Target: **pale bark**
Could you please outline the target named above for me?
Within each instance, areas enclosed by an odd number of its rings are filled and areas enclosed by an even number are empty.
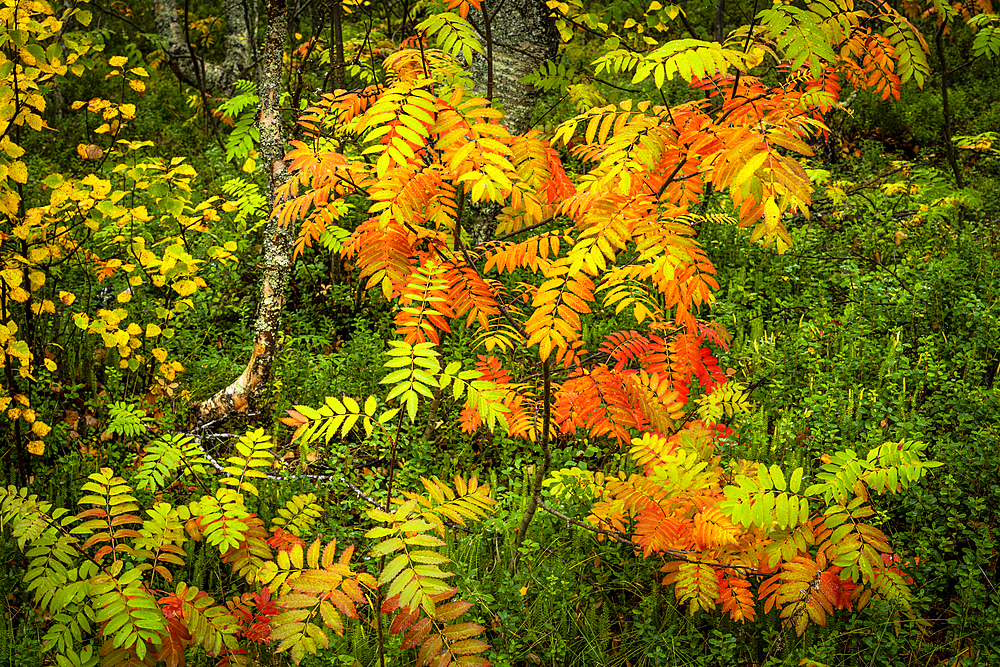
[[[550,12],[541,0],[487,0],[481,4],[485,11],[471,11],[469,17],[491,57],[479,56],[474,58],[471,69],[480,93],[488,96],[504,110],[507,126],[512,134],[521,134],[530,129],[532,116],[541,91],[520,81],[547,60],[553,59],[558,55],[559,35]]]
[[[542,92],[521,80],[546,61],[558,56],[559,35],[550,11],[541,0],[482,0],[481,9],[470,12],[469,19],[479,34],[484,46],[485,54],[475,56],[471,68],[478,94],[484,95],[504,111],[506,128],[514,135],[522,134],[531,128],[533,113]],[[469,231],[474,247],[489,241],[494,237],[501,205],[493,203],[471,205],[472,218]]]
[[[225,11],[227,28],[224,40],[226,56],[222,63],[207,62],[196,55],[188,40],[188,35],[183,23],[186,13],[181,10],[177,0],[156,0],[154,7],[156,29],[165,46],[166,60],[171,69],[180,80],[206,93],[218,92],[228,94],[236,80],[247,75],[253,64],[252,34],[248,20],[251,16],[249,0],[227,0]]]
[[[192,419],[201,424],[226,416],[234,412],[243,412],[253,408],[270,379],[274,363],[280,350],[283,312],[286,303],[295,234],[290,226],[281,224],[274,211],[278,204],[277,189],[288,179],[280,106],[282,59],[287,36],[286,0],[269,0],[267,10],[268,27],[259,82],[260,105],[258,115],[261,160],[268,172],[269,218],[263,234],[263,270],[260,299],[254,329],[254,345],[250,360],[242,374],[231,384],[193,409]]]

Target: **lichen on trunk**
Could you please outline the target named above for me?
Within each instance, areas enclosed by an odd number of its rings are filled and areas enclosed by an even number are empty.
[[[268,171],[269,219],[264,229],[262,246],[263,264],[260,298],[254,328],[254,345],[250,360],[242,374],[234,382],[194,408],[192,418],[198,424],[221,418],[235,412],[243,412],[254,406],[270,378],[274,362],[280,349],[283,317],[291,268],[295,234],[290,226],[282,224],[274,212],[278,205],[278,188],[288,179],[288,170],[284,161],[285,149],[280,106],[283,53],[287,35],[286,0],[269,0],[267,8],[268,27],[259,79],[260,106],[258,112],[261,162]]]

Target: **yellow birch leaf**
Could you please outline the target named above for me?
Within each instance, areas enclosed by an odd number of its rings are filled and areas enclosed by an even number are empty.
[[[197,287],[196,283],[192,280],[189,279],[176,282],[171,287],[182,297],[187,297],[192,295],[196,291]]]
[[[9,268],[0,271],[0,275],[10,288],[17,288],[22,282],[22,273],[19,269]]]
[[[21,183],[26,183],[28,174],[27,168],[24,162],[20,161],[14,161],[9,167],[9,176],[15,181]]]

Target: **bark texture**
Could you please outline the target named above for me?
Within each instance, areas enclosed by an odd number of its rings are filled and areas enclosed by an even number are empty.
[[[488,96],[504,110],[507,126],[512,134],[520,134],[530,129],[532,116],[541,91],[520,81],[544,62],[558,56],[559,34],[549,10],[541,0],[487,0],[481,5],[486,12],[473,10],[469,15],[469,19],[476,29],[490,58],[477,55],[472,64],[472,72],[477,84],[477,92]]]
[[[725,0],[717,0],[713,23],[713,41],[720,43],[724,42],[725,34]]]
[[[199,425],[253,407],[270,378],[274,362],[280,350],[284,307],[286,302],[295,236],[294,228],[281,224],[277,216],[269,215],[263,238],[263,270],[260,299],[254,329],[254,348],[244,372],[230,385],[194,408],[192,418]],[[288,179],[280,106],[282,59],[287,36],[286,0],[269,0],[267,8],[268,29],[259,81],[260,106],[258,114],[261,160],[268,170],[269,214],[273,213],[278,204],[277,189]]]
[[[521,80],[545,62],[557,57],[560,38],[550,11],[541,0],[483,0],[480,10],[472,10],[468,16],[484,45],[484,54],[475,56],[471,67],[478,94],[485,96],[502,109],[505,115],[505,123],[511,134],[522,134],[531,128],[531,122],[541,91]],[[493,239],[497,225],[496,218],[503,206],[493,203],[471,205],[472,218],[469,230],[473,246],[478,246]]]
[[[188,5],[182,11],[177,0],[156,0],[154,6],[155,22],[158,35],[164,42],[167,62],[170,68],[181,81],[197,88],[204,93],[218,92],[228,94],[236,80],[245,75],[253,65],[253,45],[251,39],[250,22],[252,18],[252,0],[228,0],[225,5],[227,31],[224,40],[226,56],[222,63],[207,62],[196,55],[189,42],[183,21],[187,13]]]

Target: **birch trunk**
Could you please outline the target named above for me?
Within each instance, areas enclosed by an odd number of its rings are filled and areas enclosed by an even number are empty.
[[[294,229],[281,223],[273,214],[278,204],[277,189],[288,179],[280,106],[282,62],[287,35],[286,0],[269,0],[267,7],[268,26],[259,81],[260,106],[258,116],[261,162],[268,171],[269,217],[263,236],[263,270],[260,299],[254,329],[254,345],[250,360],[242,374],[230,385],[194,408],[192,417],[195,422],[201,424],[252,408],[270,379],[274,362],[280,349],[283,312],[286,301],[295,238]]]
[[[471,11],[468,18],[479,34],[485,48],[485,54],[474,58],[471,69],[476,82],[477,93],[485,96],[502,109],[505,115],[505,124],[512,135],[522,134],[530,129],[533,114],[541,93],[537,88],[520,81],[547,60],[553,59],[558,55],[559,35],[550,12],[541,0],[483,0],[480,10]],[[502,208],[498,203],[473,204],[470,235],[474,247],[493,239],[497,225],[496,218]]]
[[[487,55],[474,58],[472,72],[477,84],[477,90],[502,107],[505,114],[507,127],[512,134],[521,134],[530,129],[532,116],[541,91],[520,81],[547,60],[553,59],[558,55],[559,35],[549,11],[542,0],[484,0],[481,11],[470,11],[469,18],[484,44]]]

